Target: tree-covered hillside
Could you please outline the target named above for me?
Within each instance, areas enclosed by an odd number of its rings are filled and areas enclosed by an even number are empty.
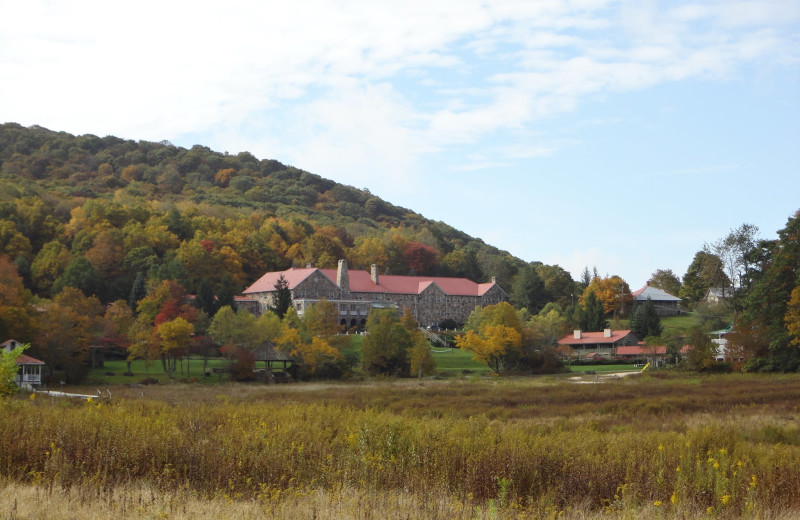
[[[173,145],[90,135],[78,136],[10,123],[0,126],[0,251],[15,263],[26,284],[38,297],[54,297],[64,286],[74,286],[107,302],[129,298],[137,278],[180,281],[189,292],[197,292],[202,283],[210,284],[216,294],[239,291],[267,271],[310,264],[333,268],[342,257],[354,268],[365,268],[374,263],[387,273],[463,276],[483,283],[493,276],[510,293],[513,277],[525,263],[441,222],[430,221],[410,210],[393,205],[363,190],[339,184],[274,160],[260,160],[246,152],[230,156],[199,145],[186,149]]]

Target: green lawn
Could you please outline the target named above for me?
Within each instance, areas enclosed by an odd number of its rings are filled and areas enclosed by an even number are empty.
[[[436,368],[437,372],[459,372],[467,370],[474,372],[486,372],[490,370],[487,366],[479,363],[472,359],[472,354],[458,349],[447,349],[435,348],[433,354],[436,364]]]
[[[87,376],[85,384],[90,385],[94,384],[101,385],[129,384],[137,383],[146,378],[157,379],[165,383],[169,378],[162,368],[160,361],[149,361],[146,366],[144,360],[136,360],[131,363],[131,369],[134,375],[130,376],[123,375],[127,370],[127,363],[123,360],[106,360],[103,367],[92,369]],[[212,383],[227,379],[226,375],[219,376],[215,374],[208,378],[204,377],[202,372],[203,364],[202,358],[194,358],[183,361],[183,374],[179,363],[174,379],[178,381],[196,378],[200,382]],[[228,364],[221,358],[210,358],[208,364],[208,368],[224,367]]]
[[[162,368],[160,361],[149,361],[146,368],[144,360],[133,361],[131,365],[133,376],[122,375],[127,371],[127,363],[123,360],[106,360],[103,367],[92,369],[87,376],[85,385],[109,385],[137,383],[146,378],[150,378],[166,382],[169,378]],[[490,368],[473,360],[471,354],[457,349],[448,349],[434,348],[433,356],[436,362],[436,369],[438,373],[445,372],[455,372],[460,373],[464,371],[479,372],[487,372]],[[191,380],[195,379],[199,382],[206,383],[215,383],[228,380],[228,376],[214,374],[209,377],[204,377],[202,372],[203,362],[202,358],[193,358],[188,362],[184,360],[182,373],[180,363],[174,377],[174,381]],[[349,335],[349,344],[342,348],[342,352],[346,354],[351,352],[360,353],[364,335]],[[228,364],[221,358],[210,358],[208,364],[208,368],[224,367]],[[258,368],[263,364],[257,364]]]

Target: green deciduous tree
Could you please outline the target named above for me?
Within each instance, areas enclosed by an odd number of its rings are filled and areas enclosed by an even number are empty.
[[[0,397],[12,395],[16,389],[15,379],[18,368],[16,361],[30,345],[25,344],[18,346],[12,350],[8,351],[4,349],[0,349]]]
[[[679,295],[689,309],[693,309],[700,300],[705,297],[710,288],[731,288],[730,278],[725,274],[721,260],[715,255],[705,251],[698,251],[684,276],[681,290]]]
[[[674,296],[679,296],[681,289],[681,280],[675,275],[671,269],[657,269],[651,276],[647,283],[647,285],[660,289]]]
[[[373,309],[369,314],[366,325],[367,334],[364,339],[362,350],[362,366],[365,371],[372,375],[382,374],[400,376],[408,375],[410,370],[409,351],[413,343],[412,336],[402,324],[396,312],[391,309]]]

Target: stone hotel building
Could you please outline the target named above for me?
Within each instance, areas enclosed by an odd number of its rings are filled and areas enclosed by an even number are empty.
[[[341,325],[348,327],[364,325],[371,308],[396,308],[400,313],[407,306],[422,326],[436,325],[447,318],[463,324],[474,308],[507,301],[508,294],[495,283],[494,277],[490,283],[477,283],[464,278],[416,276],[379,275],[377,265],[372,265],[370,272],[359,270],[349,271],[346,260],[339,260],[338,269],[292,268],[285,271],[267,273],[244,291],[245,296],[258,300],[264,310],[271,303],[276,284],[282,274],[291,292],[294,305],[300,315],[311,305],[325,298],[337,308]]]

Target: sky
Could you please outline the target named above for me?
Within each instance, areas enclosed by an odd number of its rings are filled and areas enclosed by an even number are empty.
[[[260,159],[272,159],[372,193],[392,203],[446,223],[522,259],[560,265],[578,279],[584,267],[624,278],[635,291],[658,269],[670,269],[681,278],[698,250],[746,222],[758,226],[762,238],[773,238],[800,207],[800,2],[796,0],[759,1],[463,0],[316,0],[140,1],[135,2],[26,0],[0,2],[0,120],[72,133],[169,142],[187,148],[199,144],[233,155],[246,150]]]

